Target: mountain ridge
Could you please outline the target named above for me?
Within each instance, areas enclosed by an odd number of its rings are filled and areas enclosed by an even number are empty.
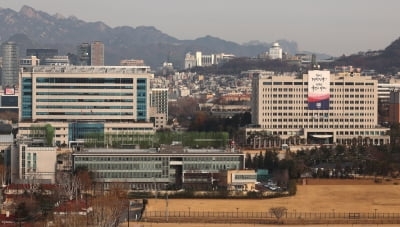
[[[165,61],[171,62],[179,68],[183,66],[184,57],[187,52],[201,51],[205,53],[220,53],[220,52],[250,57],[255,56],[263,52],[267,51],[271,44],[263,42],[255,43],[239,44],[231,41],[227,41],[210,35],[197,38],[193,40],[181,40],[162,32],[153,26],[140,26],[136,27],[126,26],[121,26],[111,27],[101,21],[90,22],[86,22],[74,16],[64,16],[58,13],[52,15],[25,5],[18,12],[11,9],[4,8],[0,8],[0,34],[7,34],[5,35],[0,35],[0,42],[4,42],[16,34],[25,34],[36,45],[28,48],[58,48],[60,54],[75,53],[78,45],[83,42],[102,41],[105,46],[105,63],[108,65],[118,65],[120,59],[143,59],[145,63],[153,67],[158,67]],[[296,42],[284,40],[279,40],[280,44],[285,52],[292,54],[298,53],[298,47]],[[24,50],[21,48],[22,55]]]

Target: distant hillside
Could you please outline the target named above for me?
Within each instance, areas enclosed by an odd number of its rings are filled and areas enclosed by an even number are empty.
[[[127,58],[144,59],[147,64],[153,67],[159,66],[165,61],[169,61],[178,67],[182,67],[184,56],[187,52],[201,51],[205,53],[216,53],[221,52],[234,54],[237,56],[255,56],[266,51],[272,45],[269,43],[253,42],[242,45],[210,36],[203,37],[193,40],[180,40],[164,33],[153,27],[140,26],[135,28],[127,26],[117,27],[113,28],[101,22],[86,22],[74,17],[65,17],[58,14],[53,16],[24,5],[19,12],[9,9],[0,8],[0,42],[4,42],[10,38],[15,39],[16,34],[22,38],[17,41],[20,47],[20,52],[24,54],[26,48],[58,48],[60,54],[75,53],[78,45],[83,42],[88,42],[97,40],[102,41],[105,45],[105,64],[110,65],[119,64],[119,60]],[[298,51],[296,43],[283,40],[278,40],[285,52],[294,54]]]
[[[376,72],[383,73],[395,73],[400,72],[400,37],[394,41],[387,47],[383,50],[377,51],[371,51],[364,53],[354,54],[350,56],[343,56],[339,58],[334,62],[329,64],[330,66],[337,65],[351,65],[355,67],[359,67],[363,69],[374,69],[378,71]]]

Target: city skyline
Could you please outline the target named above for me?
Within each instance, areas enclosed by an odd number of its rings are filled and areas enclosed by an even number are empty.
[[[208,35],[239,43],[245,43],[255,39],[264,42],[272,42],[279,39],[284,39],[297,42],[300,50],[304,50],[329,54],[335,56],[346,55],[363,51],[383,49],[400,36],[395,29],[399,23],[400,16],[396,11],[400,3],[393,0],[385,1],[385,5],[379,2],[368,2],[357,0],[349,2],[343,1],[325,2],[321,4],[314,0],[308,0],[293,2],[287,0],[278,2],[253,0],[251,4],[243,2],[229,2],[225,0],[215,1],[206,0],[194,7],[192,2],[180,0],[173,0],[166,2],[143,1],[143,0],[132,2],[121,0],[111,2],[95,2],[91,0],[80,2],[74,0],[57,2],[56,6],[53,1],[45,0],[40,1],[26,0],[18,1],[0,0],[0,7],[19,11],[24,4],[39,10],[52,14],[58,13],[66,17],[71,16],[90,22],[101,21],[112,27],[121,26],[153,26],[165,33],[180,39],[193,39]]]

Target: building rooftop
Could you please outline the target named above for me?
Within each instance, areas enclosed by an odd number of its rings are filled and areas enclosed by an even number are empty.
[[[224,155],[233,154],[233,152],[228,152],[222,149],[191,149],[187,148],[172,150],[168,150],[160,151],[155,148],[145,149],[124,149],[108,148],[110,149],[104,148],[90,148],[83,151],[74,153],[74,155],[94,155],[92,154],[101,155],[108,155],[112,154],[119,155],[152,155],[150,156],[157,155],[161,156],[163,155],[167,155],[196,154],[206,155],[213,154],[220,154]]]
[[[48,73],[71,73],[69,74],[77,73],[82,74],[87,73],[91,74],[95,73],[100,74],[146,74],[150,72],[150,66],[36,66],[32,67],[26,67],[22,69],[25,72]]]

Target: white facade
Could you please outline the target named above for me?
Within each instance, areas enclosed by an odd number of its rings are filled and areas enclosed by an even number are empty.
[[[334,143],[345,144],[352,143],[354,139],[364,141],[358,141],[362,143],[385,144],[389,143],[388,128],[378,126],[378,115],[377,111],[378,101],[378,83],[370,77],[362,76],[358,74],[348,74],[344,73],[335,75],[330,75],[329,104],[328,109],[310,109],[308,100],[309,96],[308,86],[310,82],[307,74],[300,76],[279,76],[267,74],[265,75],[261,73],[253,79],[252,110],[252,121],[257,127],[247,129],[247,133],[256,132],[263,132],[267,135],[281,138],[283,143],[289,143],[287,140],[295,138],[304,140],[308,143]],[[265,141],[260,143],[268,143]]]
[[[40,59],[39,59],[35,56],[29,56],[31,57],[21,58],[19,62],[20,67],[29,66],[35,66],[40,65]]]
[[[280,43],[275,42],[271,48],[269,50],[269,57],[272,59],[282,59],[282,49],[279,44]]]
[[[400,80],[396,79],[392,79],[388,82],[390,83],[379,83],[378,86],[378,97],[384,101],[385,102],[387,102],[389,100],[390,96],[390,92],[394,90],[399,90],[400,88]]]
[[[179,90],[179,97],[186,97],[191,95],[190,89],[184,86],[180,86],[178,92]]]
[[[68,66],[70,64],[68,56],[55,56],[50,58],[46,58],[42,61],[42,65],[46,65],[63,66]]]
[[[185,64],[184,62],[185,66],[184,65],[185,69],[189,69],[197,66],[196,58],[197,57],[191,54],[192,53],[187,53],[185,57]]]
[[[17,154],[12,160],[12,175],[11,179],[13,184],[15,181],[19,181],[20,183],[37,184],[41,183],[54,184],[55,182],[56,160],[56,147],[30,147],[26,144],[22,144],[16,147],[18,150],[13,154]]]
[[[221,63],[228,60],[232,59],[236,56],[232,54],[223,54],[225,53],[216,54],[204,55],[202,52],[198,51],[193,56],[190,52],[186,54],[185,59],[185,69],[187,69],[198,66],[200,67],[205,66],[209,66]]]

